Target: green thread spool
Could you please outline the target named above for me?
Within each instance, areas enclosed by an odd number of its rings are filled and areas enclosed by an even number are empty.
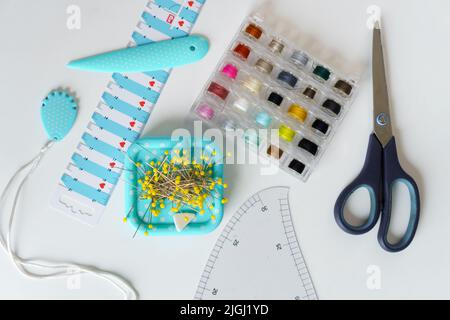
[[[326,81],[330,78],[331,73],[330,70],[320,65],[317,65],[313,71],[313,74],[317,76]]]

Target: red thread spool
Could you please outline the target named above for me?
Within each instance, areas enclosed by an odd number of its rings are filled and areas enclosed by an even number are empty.
[[[260,38],[263,32],[261,28],[260,28],[254,24],[251,23],[246,27],[245,32],[246,33],[250,36],[256,39],[257,40]]]
[[[233,50],[234,54],[241,58],[241,59],[246,60],[248,57],[251,51],[249,47],[241,43],[239,43]]]
[[[219,84],[215,82],[211,82],[210,86],[208,87],[207,91],[217,96],[223,100],[225,100],[227,97],[229,93],[229,91],[225,88]]]

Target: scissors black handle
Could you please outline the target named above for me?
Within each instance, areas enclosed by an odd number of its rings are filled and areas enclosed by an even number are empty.
[[[403,250],[410,244],[414,237],[418,224],[420,212],[420,199],[418,187],[414,179],[403,170],[398,159],[396,145],[394,136],[390,139],[384,148],[374,133],[370,136],[366,159],[363,168],[359,175],[341,192],[335,204],[334,213],[337,224],[345,231],[351,234],[362,234],[371,230],[376,225],[381,213],[381,219],[378,234],[378,240],[383,249],[390,252],[397,252]],[[409,222],[406,231],[400,240],[395,243],[390,243],[388,240],[389,229],[391,217],[393,185],[397,182],[403,183],[407,186],[410,196],[411,205]],[[354,192],[361,188],[366,188],[369,192],[371,205],[369,214],[367,220],[360,225],[353,225],[347,221],[344,215],[344,208],[349,198]]]

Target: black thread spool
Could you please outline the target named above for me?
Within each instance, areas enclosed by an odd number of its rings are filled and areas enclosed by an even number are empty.
[[[283,100],[283,97],[277,93],[272,91],[267,100],[273,103],[278,106],[280,106]]]
[[[305,165],[303,163],[296,159],[294,159],[289,163],[288,167],[293,170],[300,174],[302,174],[305,168]]]
[[[350,95],[353,88],[352,85],[347,82],[343,80],[338,80],[335,85],[334,87],[338,92],[347,96],[349,96]]]
[[[326,134],[328,132],[329,126],[327,123],[320,119],[315,119],[315,120],[312,124],[312,128],[313,128],[324,134]]]
[[[329,78],[331,74],[330,70],[321,65],[317,65],[313,71],[313,74],[320,78],[322,80],[327,81]]]
[[[305,138],[302,138],[298,144],[298,147],[303,149],[315,156],[317,153],[318,149],[318,145],[311,141]]]
[[[298,78],[292,74],[284,70],[280,72],[277,78],[280,82],[285,83],[289,86],[289,87],[294,88],[298,81]]]
[[[313,100],[317,92],[315,88],[311,87],[308,87],[303,91],[303,95],[312,100]]]
[[[328,110],[334,114],[336,116],[340,114],[341,110],[341,105],[333,100],[329,99],[328,99],[323,102],[322,107]]]

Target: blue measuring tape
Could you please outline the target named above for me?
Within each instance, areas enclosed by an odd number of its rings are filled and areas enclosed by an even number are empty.
[[[72,158],[62,177],[55,195],[52,200],[52,206],[78,219],[91,225],[97,224],[119,179],[123,166],[126,152],[129,146],[138,138],[150,115],[170,74],[170,69],[150,72],[127,74],[114,73],[112,79],[102,97]],[[140,45],[158,41],[187,36],[191,30],[203,5],[206,0],[150,0],[147,5],[136,28],[131,37],[132,41],[129,45]]]

